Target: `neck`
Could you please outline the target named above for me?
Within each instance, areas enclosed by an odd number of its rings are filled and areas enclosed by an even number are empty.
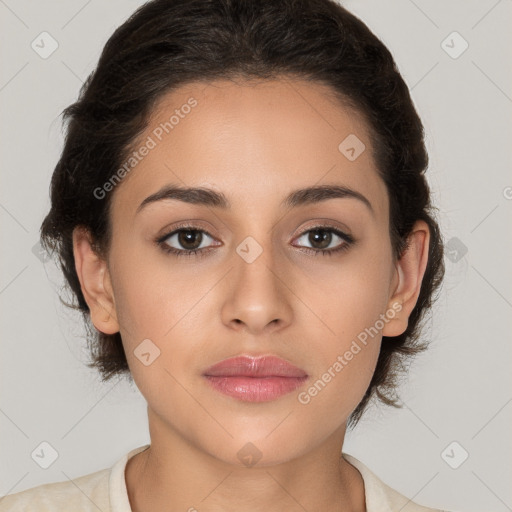
[[[188,511],[193,512],[203,510],[214,512],[238,511],[257,512],[320,510],[327,512],[365,512],[364,485],[360,472],[340,456],[345,433],[345,426],[311,451],[293,459],[274,465],[245,467],[230,464],[205,452],[175,432],[158,423],[158,419],[149,413],[151,444],[149,448],[131,458],[127,464],[125,477],[132,512]]]

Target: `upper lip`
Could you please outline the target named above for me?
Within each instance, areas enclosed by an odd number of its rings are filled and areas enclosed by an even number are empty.
[[[203,375],[208,376],[231,376],[254,377],[293,377],[298,378],[303,377],[307,377],[307,373],[303,370],[283,359],[276,356],[268,355],[256,357],[243,355],[224,360],[208,368]]]

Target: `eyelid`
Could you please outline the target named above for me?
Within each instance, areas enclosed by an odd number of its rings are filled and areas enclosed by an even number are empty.
[[[300,233],[296,236],[301,236],[306,233],[312,230],[319,229],[327,229],[337,231],[343,234],[348,238],[353,239],[352,231],[346,224],[330,219],[323,219],[319,218],[321,219],[317,219],[300,231]]]
[[[200,232],[209,237],[216,242],[216,237],[212,235],[209,231],[201,227],[196,223],[183,222],[177,225],[173,225],[172,228],[167,228],[164,230],[162,235],[157,236],[155,241],[158,243],[163,243],[170,237],[175,235],[181,231],[187,231],[187,230]]]
[[[203,232],[213,237],[210,233],[210,231],[214,230],[214,226],[208,225],[211,227],[202,226],[202,224],[209,224],[204,221],[192,219],[188,221],[183,221],[169,224],[158,231],[157,238],[164,238],[164,239],[176,231],[189,229]]]
[[[161,234],[156,236],[157,241],[162,241],[173,235],[176,231],[189,229],[190,230],[201,232],[213,238],[215,238],[208,230],[208,228],[201,227],[198,223],[202,221],[193,220],[189,221],[185,221],[172,225],[172,227],[167,226],[160,231]],[[340,232],[343,235],[350,239],[353,239],[350,229],[345,225],[340,223],[341,227],[337,225],[338,223],[328,219],[323,220],[318,218],[313,224],[306,227],[297,234],[294,239],[301,236],[310,231],[316,229],[329,229]]]

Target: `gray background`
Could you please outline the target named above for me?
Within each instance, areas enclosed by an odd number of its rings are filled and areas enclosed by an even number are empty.
[[[512,510],[512,461],[511,311],[512,307],[511,236],[512,189],[511,160],[512,122],[510,0],[364,0],[343,3],[366,22],[392,51],[424,121],[430,158],[429,176],[448,248],[446,280],[427,333],[433,339],[430,350],[416,360],[401,388],[403,410],[375,406],[348,438],[343,450],[359,458],[387,483],[422,504],[465,512]],[[102,384],[95,373],[85,368],[86,350],[80,317],[59,304],[58,295],[62,281],[54,264],[41,261],[34,250],[40,224],[49,206],[48,185],[62,145],[59,113],[77,97],[79,86],[93,68],[108,37],[142,2],[137,0],[42,1],[0,0],[2,73],[0,78],[2,186],[0,190],[1,254],[0,297],[1,325],[0,496],[45,483],[66,480],[110,466],[130,449],[149,442],[145,403],[138,390],[123,380]],[[44,440],[54,447],[59,457],[48,469],[42,469],[30,455]],[[30,47],[43,30],[49,32],[60,47],[45,60]],[[449,35],[456,30],[470,46],[455,59],[464,40]],[[450,466],[461,462],[464,449],[470,457],[455,470]],[[453,450],[445,450],[454,440],[458,443]]]

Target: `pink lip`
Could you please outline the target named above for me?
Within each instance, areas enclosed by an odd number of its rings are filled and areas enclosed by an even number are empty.
[[[241,356],[223,360],[207,369],[203,374],[211,386],[219,392],[243,401],[254,402],[261,402],[274,400],[299,388],[308,377],[307,373],[283,359],[273,356],[262,356],[258,357]]]

